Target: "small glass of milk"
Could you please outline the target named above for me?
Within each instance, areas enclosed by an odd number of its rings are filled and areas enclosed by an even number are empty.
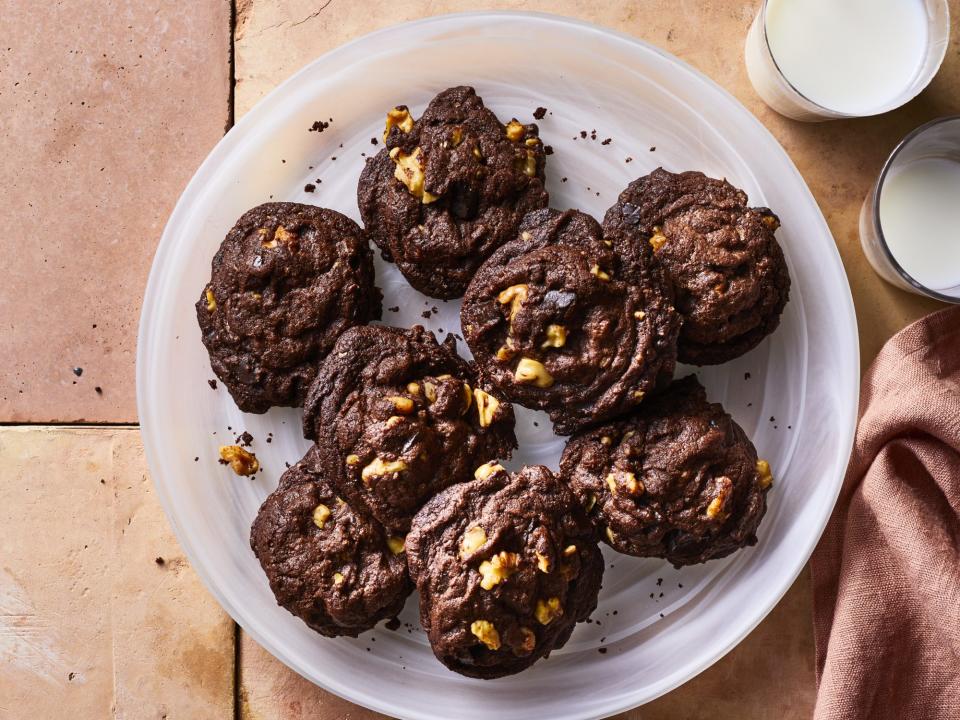
[[[866,256],[879,275],[892,284],[906,290],[947,302],[960,303],[960,115],[936,119],[912,131],[891,153],[862,207],[860,217],[860,238]]]
[[[766,104],[781,114],[797,120],[811,121],[868,116],[883,113],[905,104],[923,90],[939,69],[949,43],[949,0],[764,0],[748,34],[745,52],[747,70],[753,86]]]

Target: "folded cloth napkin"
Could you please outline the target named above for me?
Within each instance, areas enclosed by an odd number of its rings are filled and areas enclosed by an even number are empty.
[[[960,306],[935,313],[905,328],[887,343],[863,379],[859,410],[860,418],[851,459],[836,508],[812,560],[818,692],[814,720],[960,720]]]

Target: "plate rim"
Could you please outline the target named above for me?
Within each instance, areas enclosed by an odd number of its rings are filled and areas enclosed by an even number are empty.
[[[145,332],[150,322],[150,311],[160,300],[159,287],[165,259],[186,209],[185,197],[202,185],[207,175],[249,126],[255,126],[271,101],[304,74],[328,60],[376,37],[412,28],[453,22],[500,21],[529,21],[544,22],[610,37],[653,53],[721,93],[742,116],[754,132],[763,135],[780,152],[786,169],[793,174],[805,192],[805,200],[819,220],[822,232],[835,241],[828,250],[831,261],[828,265],[842,277],[842,308],[835,308],[850,336],[850,398],[840,406],[848,408],[848,421],[837,449],[846,449],[847,459],[852,451],[857,421],[860,381],[860,348],[856,314],[851,289],[835,239],[809,187],[787,152],[776,138],[743,103],[717,82],[685,61],[655,45],[627,33],[581,19],[545,12],[498,10],[447,13],[389,25],[357,37],[318,56],[293,73],[259,100],[213,147],[184,188],[165,226],[152,261],[139,320],[136,359],[136,396],[140,431],[152,484],[178,542],[204,586],[237,624],[272,655],[310,682],[345,699],[376,711],[397,716],[398,708],[371,694],[358,694],[355,689],[325,678],[310,678],[289,663],[285,652],[237,619],[244,615],[227,600],[197,557],[184,529],[176,520],[173,500],[164,487],[155,481],[153,469],[159,467],[160,450],[151,440],[152,426],[147,395],[147,350],[155,341]],[[751,621],[745,623],[728,644],[696,661],[670,673],[640,700],[625,694],[626,701],[605,703],[599,699],[582,718],[601,718],[646,704],[687,682],[714,664],[742,642],[769,614],[796,581],[815,549],[831,516],[842,487],[845,471],[834,477],[828,495],[830,512],[825,512],[802,550],[793,555],[795,565],[787,574],[789,581],[771,595]],[[432,719],[440,715],[411,713],[403,707],[401,717]]]

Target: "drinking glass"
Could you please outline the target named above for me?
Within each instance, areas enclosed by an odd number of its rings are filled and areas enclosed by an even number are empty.
[[[861,208],[859,227],[861,244],[868,260],[878,274],[886,281],[905,290],[950,303],[960,303],[960,279],[954,287],[933,289],[927,287],[910,275],[900,264],[892,252],[884,236],[880,212],[880,201],[886,180],[902,168],[918,160],[933,159],[944,159],[960,162],[960,115],[938,118],[919,127],[906,136],[890,154]],[[960,229],[953,240],[960,243]]]
[[[767,36],[767,14],[768,0],[763,1],[748,33],[745,50],[746,65],[752,85],[765,103],[779,113],[793,119],[813,122],[880,114],[901,106],[913,98],[925,88],[936,74],[944,58],[949,42],[950,25],[948,0],[916,0],[924,3],[928,25],[928,40],[925,55],[919,71],[911,83],[885,105],[872,109],[868,112],[852,114],[829,108],[812,101],[795,88],[781,71],[772,53]]]

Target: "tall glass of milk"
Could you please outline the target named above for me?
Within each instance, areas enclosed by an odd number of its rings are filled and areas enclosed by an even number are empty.
[[[860,218],[860,238],[866,256],[879,275],[894,285],[919,294],[949,302],[960,303],[960,115],[937,119],[913,131],[893,151],[862,206]]]
[[[764,0],[749,32],[745,51],[747,70],[753,86],[764,101],[777,112],[797,120],[814,121],[875,115],[894,109],[916,96],[934,77],[944,57],[949,41],[949,0]]]

